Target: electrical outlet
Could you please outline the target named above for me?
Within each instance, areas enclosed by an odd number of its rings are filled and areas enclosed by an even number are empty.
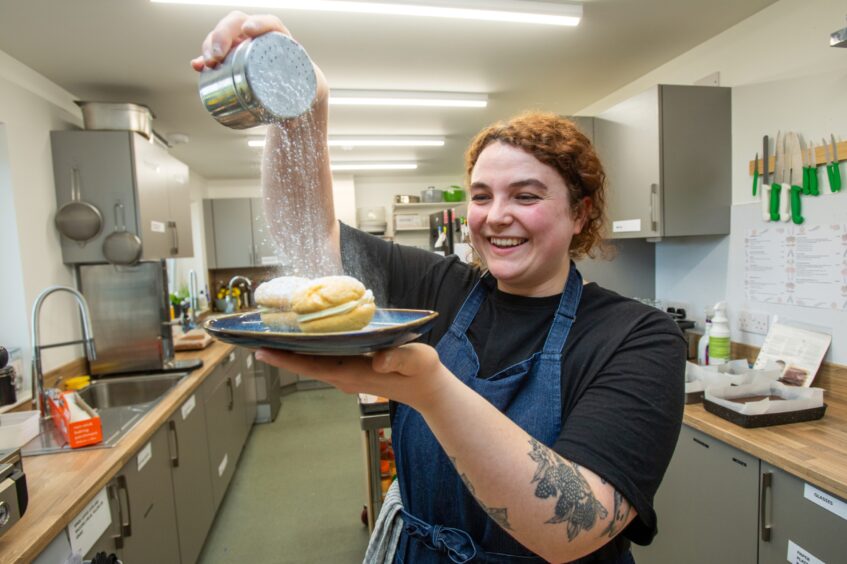
[[[741,331],[754,334],[767,335],[769,327],[769,314],[760,312],[754,312],[746,310],[741,310],[738,319],[739,328]]]

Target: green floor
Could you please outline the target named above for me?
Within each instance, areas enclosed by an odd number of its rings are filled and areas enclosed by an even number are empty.
[[[355,398],[333,389],[299,391],[283,397],[281,410],[276,422],[254,426],[240,459],[237,470],[210,532],[199,560],[202,564],[245,562],[261,564],[361,563],[367,545],[368,533],[360,519],[365,497],[365,485],[361,435]]]

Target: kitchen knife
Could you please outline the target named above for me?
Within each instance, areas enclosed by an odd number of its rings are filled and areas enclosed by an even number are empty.
[[[763,139],[763,184],[770,184],[770,178],[769,169],[770,165],[769,160],[769,155],[768,136],[764,134]]]
[[[781,161],[782,133],[778,131],[775,144],[775,159],[774,172],[772,182],[767,188],[762,190],[763,203],[762,201],[763,217],[764,221],[779,221],[779,194],[781,190],[780,178],[781,174]]]
[[[841,189],[841,180],[839,166],[839,161],[837,151],[837,144],[833,134],[831,134],[832,150],[832,162],[827,166],[831,190],[833,192],[839,192]]]
[[[791,220],[790,209],[790,200],[791,180],[790,175],[793,162],[792,154],[793,150],[792,137],[793,133],[787,132],[783,137],[781,167],[781,188],[779,193],[778,214],[778,221],[787,222]]]
[[[810,191],[811,195],[816,196],[820,194],[818,185],[816,153],[814,143],[811,139],[809,142],[809,173]]]
[[[787,208],[784,212],[781,209],[781,217],[782,221],[786,221],[790,220],[799,225],[804,221],[801,212],[801,195],[805,192],[805,188],[798,184],[802,184],[802,172],[804,168],[802,146],[798,134],[792,132],[788,137],[790,161],[789,170],[789,183]]]
[[[798,139],[800,146],[800,150],[802,165],[802,193],[805,195],[811,195],[811,172],[808,161],[808,153],[806,149],[805,144],[802,139],[798,135]]]
[[[760,154],[756,153],[754,164],[753,182],[752,189],[752,195],[755,197],[757,193],[757,187],[759,176],[759,155]]]

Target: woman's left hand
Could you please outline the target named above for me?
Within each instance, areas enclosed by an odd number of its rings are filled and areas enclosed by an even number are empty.
[[[379,351],[372,356],[346,356],[342,357],[303,355],[271,349],[260,349],[256,355],[257,360],[328,383],[347,393],[366,393],[384,397],[406,404],[421,412],[426,411],[427,407],[434,404],[450,385],[458,382],[454,375],[442,364],[435,349],[428,345],[413,343],[394,348]]]

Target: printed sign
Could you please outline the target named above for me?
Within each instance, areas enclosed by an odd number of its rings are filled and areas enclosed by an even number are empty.
[[[67,527],[67,531],[71,547],[73,553],[85,554],[93,547],[95,543],[107,529],[112,521],[105,487],[95,497],[78,515]]]
[[[847,520],[847,503],[839,499],[808,484],[804,484],[804,497],[808,500],[839,516],[843,519]]]
[[[181,407],[181,415],[183,420],[186,420],[190,413],[192,412],[196,405],[196,395],[192,394]]]
[[[227,466],[228,462],[228,454],[225,454],[221,462],[218,467],[218,472],[220,478],[223,474]]]
[[[238,373],[235,378],[235,386],[236,388],[240,386],[241,385],[242,377],[241,373]]]
[[[792,564],[825,564],[823,561],[810,554],[801,547],[789,539],[788,544],[787,560]]]
[[[267,266],[278,265],[279,261],[278,257],[274,256],[261,256],[260,259],[260,264],[263,266]]]
[[[144,467],[149,462],[152,457],[152,444],[148,442],[141,450],[137,456],[137,470],[140,472]]]
[[[156,221],[151,221],[150,225],[151,231],[158,233],[165,233],[166,229],[166,224],[162,222]]]
[[[632,219],[630,220],[621,220],[613,222],[613,233],[632,232],[637,232],[641,231],[641,219]]]

